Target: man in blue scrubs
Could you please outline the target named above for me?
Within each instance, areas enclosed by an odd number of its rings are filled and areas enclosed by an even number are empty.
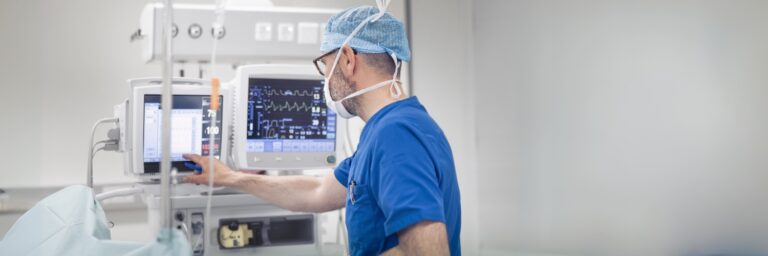
[[[366,122],[356,153],[339,164],[334,173],[321,178],[298,176],[263,176],[234,172],[222,163],[217,162],[214,183],[247,191],[280,207],[295,211],[322,212],[345,207],[351,255],[460,255],[460,239],[461,219],[460,196],[451,149],[445,135],[416,97],[405,97],[399,79],[400,62],[410,60],[410,52],[403,25],[379,6],[351,8],[329,19],[320,50],[326,53],[314,60],[318,70],[326,79],[325,96],[328,106],[344,119],[358,116]],[[186,178],[190,183],[207,184],[208,169],[201,174]],[[195,155],[185,155],[206,169],[208,158]]]

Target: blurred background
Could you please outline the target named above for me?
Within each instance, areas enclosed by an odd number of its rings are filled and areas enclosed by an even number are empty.
[[[768,254],[768,106],[768,0],[677,0],[653,1],[597,0],[417,0],[395,0],[389,10],[408,25],[413,54],[408,84],[444,130],[453,148],[462,196],[462,244],[464,255],[663,255]],[[0,189],[29,190],[31,199],[64,186],[84,183],[90,127],[96,119],[112,116],[112,107],[129,96],[126,79],[160,75],[160,65],[143,63],[140,44],[128,42],[130,34],[137,29],[140,10],[149,1],[43,0],[0,0],[0,108],[2,112],[0,131]],[[113,239],[149,240],[145,208],[107,209],[115,224]],[[123,175],[121,156],[106,152],[95,159],[96,183],[108,186],[133,181]],[[343,8],[364,4],[375,5],[374,1],[303,1],[273,0],[274,5]],[[0,235],[4,234],[24,211],[0,210]],[[206,4],[211,1],[175,1]]]

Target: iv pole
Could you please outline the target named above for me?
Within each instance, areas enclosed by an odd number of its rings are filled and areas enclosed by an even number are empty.
[[[164,0],[164,14],[163,37],[165,40],[163,47],[164,57],[162,77],[163,84],[162,95],[162,145],[161,150],[162,154],[161,163],[161,186],[160,209],[160,225],[172,231],[171,211],[170,188],[170,175],[171,171],[170,156],[170,139],[172,104],[172,77],[173,73],[172,42],[172,31],[173,17],[172,0]]]

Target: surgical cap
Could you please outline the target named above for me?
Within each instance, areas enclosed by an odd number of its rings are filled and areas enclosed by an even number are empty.
[[[382,53],[393,54],[401,61],[410,61],[411,55],[408,40],[405,31],[404,25],[390,14],[386,13],[376,21],[370,22],[359,31],[349,42],[349,46],[359,52],[366,53]],[[371,6],[363,6],[349,9],[348,9],[330,18],[323,33],[323,38],[320,49],[324,53],[340,48],[347,38],[360,23],[370,16],[379,13],[379,9]]]

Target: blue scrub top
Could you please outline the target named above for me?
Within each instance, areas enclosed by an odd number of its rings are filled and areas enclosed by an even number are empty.
[[[334,172],[337,180],[348,189],[346,204],[346,220],[349,236],[351,255],[377,255],[399,244],[397,232],[423,221],[445,222],[451,255],[460,255],[460,239],[461,219],[460,196],[451,149],[443,132],[415,97],[411,97],[386,106],[372,116],[363,129],[357,151],[350,157],[341,162]]]

